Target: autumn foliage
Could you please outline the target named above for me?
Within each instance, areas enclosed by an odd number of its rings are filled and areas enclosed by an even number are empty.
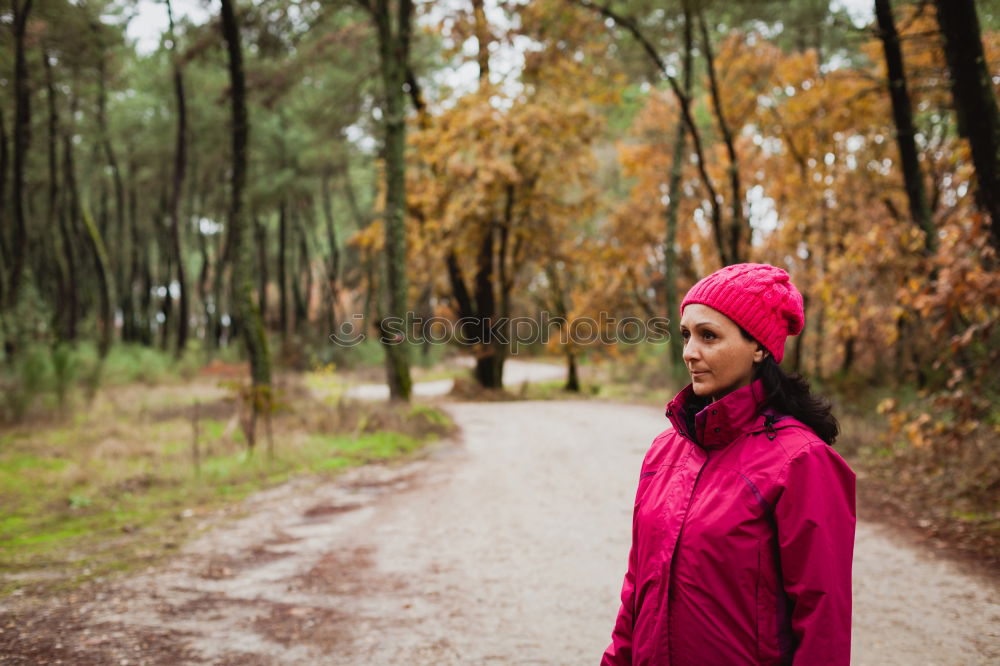
[[[995,405],[1000,389],[995,369],[1000,361],[1000,275],[987,215],[978,204],[968,142],[957,132],[942,42],[930,7],[902,7],[897,17],[918,133],[919,160],[936,237],[930,239],[910,214],[901,173],[881,43],[872,32],[855,44],[852,59],[833,65],[816,47],[788,48],[752,27],[711,34],[719,96],[717,108],[705,69],[700,69],[689,104],[699,128],[704,171],[690,148],[683,156],[679,201],[669,201],[667,182],[673,168],[675,129],[682,120],[677,92],[624,53],[614,62],[615,25],[582,8],[571,18],[554,3],[534,3],[520,11],[525,31],[540,41],[526,57],[522,89],[512,94],[490,85],[413,119],[408,207],[412,271],[440,300],[447,316],[463,316],[461,281],[474,275],[486,276],[493,304],[472,303],[470,312],[498,316],[547,310],[572,319],[604,312],[620,316],[666,316],[665,218],[669,205],[677,206],[679,222],[674,239],[676,289],[681,293],[697,279],[721,265],[707,180],[713,183],[719,209],[747,217],[753,227],[748,259],[787,267],[806,297],[807,327],[791,348],[786,365],[865,401],[863,387],[914,387],[911,398],[883,400],[879,408],[889,424],[880,441],[855,442],[853,446],[895,446],[900,441],[942,463],[950,451],[992,449],[1000,432]],[[1000,35],[985,31],[982,40],[994,72],[1000,62]],[[738,169],[742,200],[735,201],[727,184],[732,167]],[[585,349],[554,345],[549,350],[573,359]],[[993,473],[972,492],[998,487],[1000,477]],[[721,117],[733,137],[731,149],[723,141]],[[613,114],[628,104],[624,122]]]
[[[890,1],[904,74],[912,120],[916,165],[900,147],[898,96],[891,96],[887,30],[855,21],[831,3],[550,0],[450,3],[231,3],[244,45],[245,83],[230,82],[218,23],[179,18],[159,46],[142,55],[102,4],[11,0],[0,67],[0,165],[0,338],[9,382],[32,344],[119,343],[219,352],[246,330],[247,313],[259,308],[265,335],[279,339],[277,364],[352,363],[361,352],[331,344],[328,335],[363,312],[368,336],[380,336],[376,323],[403,310],[460,323],[451,342],[475,359],[475,380],[499,389],[510,346],[490,335],[495,321],[552,314],[563,333],[600,318],[676,319],[677,295],[726,261],[763,261],[786,267],[806,298],[806,329],[790,343],[785,366],[885,417],[882,440],[855,444],[920,457],[943,469],[952,453],[997,449],[1000,387],[1000,288],[997,225],[980,185],[983,137],[962,124],[950,66],[957,51],[930,2]],[[587,358],[630,356],[629,345],[558,337],[531,350],[564,357],[577,390],[576,365]],[[1000,15],[981,9],[981,31],[986,85],[1000,92]],[[645,345],[641,378],[677,372],[677,349]],[[408,355],[384,344],[398,399],[409,394]],[[244,93],[249,135],[235,148],[227,102]],[[912,211],[915,170],[931,220]],[[246,153],[245,192],[234,177],[233,154]],[[976,482],[985,494],[1000,489],[1000,472]],[[243,192],[238,226],[230,214],[233,191]],[[238,268],[241,311],[233,297],[233,268]]]

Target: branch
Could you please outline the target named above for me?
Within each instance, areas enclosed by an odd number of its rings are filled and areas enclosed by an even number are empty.
[[[420,126],[421,129],[427,129],[430,125],[430,116],[427,110],[426,102],[423,96],[422,89],[419,84],[409,62],[406,63],[405,80],[411,101],[417,113]]]
[[[730,165],[729,170],[732,201],[731,203],[732,215],[730,238],[731,242],[730,257],[734,262],[740,259],[740,240],[743,222],[742,197],[737,155],[732,134],[723,112],[722,102],[714,62],[714,57],[703,11],[699,8],[697,15],[708,70],[711,96],[715,113],[726,149]]]
[[[399,43],[399,48],[403,55],[402,60],[408,63],[411,37],[412,33],[412,26],[413,0],[399,0],[398,16],[397,35]]]
[[[719,197],[705,166],[704,152],[699,131],[690,110],[690,98],[682,89],[675,77],[668,73],[666,66],[655,47],[643,33],[635,21],[616,12],[606,5],[599,5],[589,0],[568,0],[582,7],[598,13],[627,29],[639,43],[667,81],[680,104],[684,120],[691,135],[698,161],[699,174],[708,193],[713,212],[713,219],[721,225],[721,214],[719,210]],[[722,263],[729,263],[724,255]],[[720,252],[725,253],[724,248],[720,246]]]

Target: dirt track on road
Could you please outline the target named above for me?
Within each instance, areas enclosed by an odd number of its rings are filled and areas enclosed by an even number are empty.
[[[632,501],[639,464],[651,439],[667,425],[658,409],[599,402],[527,401],[447,405],[462,432],[460,440],[433,447],[424,458],[398,466],[372,466],[353,470],[333,482],[295,481],[249,499],[245,515],[194,540],[169,565],[81,593],[74,601],[34,608],[22,599],[15,613],[0,605],[0,662],[99,664],[596,664],[609,639],[628,551]],[[1000,596],[995,582],[963,574],[948,562],[896,539],[883,527],[861,521],[856,546],[854,658],[855,664],[986,664],[1000,661]]]

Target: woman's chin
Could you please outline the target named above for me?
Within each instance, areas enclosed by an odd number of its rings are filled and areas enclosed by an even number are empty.
[[[696,377],[692,377],[692,390],[696,396],[703,397],[710,395],[711,391],[711,387],[705,382]]]

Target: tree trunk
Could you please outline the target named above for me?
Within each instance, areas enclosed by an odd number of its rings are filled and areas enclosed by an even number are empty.
[[[269,420],[271,400],[271,371],[269,353],[261,316],[252,299],[253,258],[251,245],[244,230],[243,195],[246,179],[247,163],[248,125],[245,82],[238,24],[234,9],[234,0],[221,0],[222,32],[227,44],[232,106],[232,172],[231,203],[229,220],[233,265],[232,293],[251,366],[252,387],[250,421],[246,430],[248,446],[252,449],[255,443],[255,427],[258,414],[263,412]]]
[[[327,264],[327,280],[329,296],[327,326],[329,335],[335,332],[337,314],[336,309],[336,303],[339,293],[340,254],[337,242],[336,228],[333,218],[329,185],[329,173],[324,171],[321,181],[321,189],[322,203],[327,239],[329,247],[329,260]]]
[[[15,56],[14,71],[14,92],[15,114],[13,134],[14,144],[13,167],[13,232],[11,242],[11,266],[10,277],[6,288],[7,306],[13,306],[17,300],[22,280],[27,254],[27,235],[25,217],[25,193],[24,189],[27,155],[30,144],[30,93],[25,43],[27,21],[33,0],[12,0]]]
[[[890,0],[875,0],[875,11],[887,65],[888,81],[901,163],[911,216],[914,222],[924,233],[926,254],[933,254],[936,246],[936,236],[927,199],[915,141],[915,130],[903,59]]]
[[[474,378],[484,388],[502,388],[502,369],[503,357],[498,351],[499,345],[492,337],[491,325],[496,317],[496,308],[491,276],[493,263],[493,235],[490,229],[483,238],[477,258],[477,270],[474,281],[474,291],[470,294],[460,267],[456,252],[453,248],[446,256],[446,265],[455,305],[461,324],[457,332],[459,339],[463,345],[471,346],[475,357]]]
[[[509,186],[506,193],[505,215],[499,224],[490,221],[484,235],[477,260],[477,271],[474,277],[474,292],[477,326],[476,362],[474,376],[483,388],[501,389],[503,385],[502,380],[505,346],[502,342],[493,338],[494,325],[504,318],[504,312],[509,305],[503,295],[507,276],[505,258],[510,221],[510,211],[513,204],[513,189]],[[480,90],[489,85],[489,29],[482,0],[473,0],[473,6],[477,44],[477,60],[479,67],[479,84]],[[500,304],[496,301],[496,285],[498,281],[501,292]],[[499,231],[500,238],[499,257],[496,252],[496,237]]]
[[[154,283],[154,278],[152,272],[152,262],[150,245],[148,241],[140,246],[138,242],[138,224],[135,228],[136,238],[136,247],[142,247],[141,271],[142,286],[139,301],[139,314],[138,319],[140,340],[147,346],[153,346],[153,334],[151,318],[152,305],[152,291]]]
[[[118,238],[123,238],[125,233],[125,199],[124,188],[116,156],[113,149],[108,128],[106,113],[106,83],[104,46],[100,45],[101,51],[98,58],[98,105],[97,116],[100,141],[107,163],[111,171],[115,197],[115,215],[116,230],[109,234],[106,225],[106,220],[102,222],[102,236],[112,236]],[[109,264],[109,270],[114,271],[109,275],[117,277],[119,281],[124,280],[124,255],[116,255],[114,264]],[[102,217],[106,217],[106,207],[103,207],[103,213]],[[109,262],[112,257],[108,256]]]
[[[261,314],[262,322],[266,330],[267,318],[267,295],[268,273],[267,250],[267,232],[266,227],[258,216],[253,216],[254,223],[257,257],[257,263],[256,263],[258,279],[258,307]]]
[[[182,223],[182,228],[186,230],[182,239],[187,238],[189,242],[184,246],[188,251],[185,271],[186,283],[185,285],[188,303],[188,312],[195,322],[193,332],[190,325],[188,335],[197,338],[202,336],[198,322],[200,317],[192,312],[198,303],[198,292],[192,281],[195,279],[193,273],[186,270],[191,267],[190,254],[194,241],[189,234],[199,234],[200,217],[197,213],[199,204],[204,203],[204,195],[200,199],[197,185],[200,175],[197,168],[198,164],[191,152],[185,172],[185,182],[189,184],[186,189],[186,202],[181,215]],[[189,144],[192,144],[190,130],[186,134]]]
[[[290,334],[289,303],[287,266],[288,240],[288,213],[286,200],[282,200],[279,206],[278,270],[279,305],[280,309],[279,323],[282,336],[286,339]]]
[[[6,123],[3,112],[2,106],[0,106],[0,310],[6,301],[8,273],[11,267],[11,255],[7,238],[7,218],[6,201],[7,177],[9,160],[8,141],[6,131]]]
[[[581,389],[579,378],[576,356],[571,346],[567,346],[566,350],[567,362],[567,367],[568,371],[566,384],[564,386],[564,391],[579,393]]]
[[[313,275],[309,250],[310,242],[309,230],[314,227],[314,219],[312,215],[314,208],[314,203],[311,198],[306,200],[304,210],[299,218],[301,283],[303,294],[299,325],[308,325],[311,308],[313,285]]]
[[[977,198],[981,207],[991,215],[992,245],[1000,252],[1000,115],[989,71],[986,66],[979,23],[974,0],[935,0],[938,22],[945,40],[945,52],[951,76],[952,94],[960,133],[969,141],[977,177]]]
[[[385,207],[384,212],[387,302],[386,316],[402,321],[406,321],[407,301],[406,249],[404,224],[406,208],[405,173],[405,98],[404,85],[407,73],[413,8],[412,0],[399,0],[396,12],[391,12],[389,0],[374,0],[371,9],[378,36],[380,65],[385,103],[383,114],[385,178]],[[386,355],[387,382],[392,400],[409,401],[412,387],[409,363],[409,348],[406,340],[394,339],[387,335],[384,323],[380,323],[381,337]],[[393,18],[397,25],[393,30]]]
[[[57,174],[58,170],[57,150],[58,146],[58,115],[53,72],[48,52],[43,49],[41,54],[45,75],[46,95],[48,110],[48,125],[47,146],[48,168],[48,194],[45,229],[48,233],[54,227],[58,212],[58,205],[59,195]]]
[[[808,328],[804,327],[799,335],[795,336],[793,351],[791,358],[793,372],[802,374],[803,370],[803,365],[802,356]],[[803,294],[803,312],[808,315],[805,319],[807,322],[811,316],[809,314],[810,299],[808,295]]]
[[[844,341],[844,349],[840,372],[842,376],[846,376],[850,371],[853,366],[855,356],[856,336],[852,335]]]
[[[297,334],[301,333],[306,307],[303,286],[301,266],[305,259],[302,253],[302,232],[301,217],[298,210],[293,206],[289,213],[291,226],[290,232],[291,236],[289,250],[291,258],[290,264],[301,267],[297,274],[293,273],[289,276],[290,289],[292,298],[292,331]]]
[[[679,321],[679,302],[677,290],[677,261],[676,238],[681,196],[681,186],[684,158],[686,154],[686,124],[682,113],[677,121],[668,190],[669,200],[666,209],[666,229],[664,245],[665,262],[664,267],[664,289],[666,316],[670,322]],[[684,1],[684,31],[683,84],[684,94],[690,96],[693,74],[693,41],[692,18],[688,1]],[[676,336],[669,335],[667,343],[667,353],[666,358],[671,372],[683,367],[683,348]]]
[[[127,173],[127,189],[126,222],[127,226],[126,235],[122,239],[123,244],[128,238],[128,267],[126,280],[120,287],[119,300],[123,318],[122,340],[133,342],[139,340],[141,327],[136,304],[136,286],[140,280],[138,218],[138,198],[136,178],[137,167],[134,146],[130,141],[128,146]]]
[[[727,255],[732,263],[740,263],[745,261],[749,250],[752,230],[743,213],[743,196],[739,171],[739,164],[732,133],[723,111],[720,91],[715,69],[714,57],[703,11],[699,9],[698,16],[709,79],[710,89],[713,107],[727,153],[729,163],[728,170],[731,193],[731,218],[729,228],[728,251],[724,252],[720,251],[723,256]]]
[[[64,199],[60,215],[60,228],[69,274],[73,279],[81,279],[83,272],[77,258],[78,237],[77,224],[80,219],[80,207],[73,155],[72,126],[67,126],[62,131],[63,155],[63,167]],[[66,305],[66,334],[68,339],[75,339],[78,333],[77,329],[81,311],[79,282],[75,282],[69,293],[70,298]],[[70,113],[66,124],[71,125],[77,109],[77,102],[75,96],[70,102]]]
[[[101,359],[105,358],[110,349],[114,334],[113,287],[111,281],[110,267],[105,245],[88,210],[84,205],[81,209],[82,221],[85,228],[87,241],[94,258],[100,290],[100,320],[98,344],[98,352]]]
[[[484,0],[472,0],[473,12],[474,17],[475,35],[477,39],[477,62],[479,71],[478,76],[480,89],[483,85],[488,85],[489,69],[489,30],[484,7]]]
[[[195,232],[198,239],[199,249],[202,261],[197,288],[199,297],[204,311],[205,323],[205,328],[204,335],[206,340],[211,339],[214,328],[213,304],[208,294],[208,287],[211,271],[211,263],[208,250],[208,243],[205,235],[199,229]]]
[[[548,278],[549,288],[553,296],[551,303],[552,314],[560,321],[559,328],[563,331],[568,332],[570,327],[568,307],[566,295],[563,289],[560,275],[554,266],[550,265],[545,268],[545,273]],[[567,381],[563,387],[565,391],[580,392],[580,386],[577,363],[577,352],[570,335],[563,347],[567,363]]]
[[[109,210],[109,196],[107,184],[102,180],[97,184],[98,196],[98,212],[97,219],[98,229],[102,237],[108,236],[113,234],[113,230],[109,228],[110,211]],[[89,163],[94,164],[98,163],[98,159],[92,159]]]
[[[163,317],[159,341],[159,347],[163,352],[167,352],[170,347],[170,334],[174,316],[173,297],[168,286],[165,294],[160,303],[160,313]],[[162,254],[158,255],[161,259],[163,263],[162,273],[163,277],[168,283],[173,274],[173,259],[171,253],[164,247]]]
[[[171,1],[166,0],[171,46],[173,89],[177,106],[177,128],[173,177],[173,185],[170,203],[171,245],[179,288],[178,301],[179,308],[175,356],[180,357],[183,353],[187,342],[190,310],[182,241],[182,226],[180,209],[187,159],[187,114],[184,83],[175,33]]]
[[[157,231],[157,257],[162,264],[161,281],[166,290],[161,302],[161,313],[163,317],[160,346],[165,353],[170,347],[170,333],[174,316],[173,295],[170,289],[174,273],[173,269],[174,261],[170,238],[171,234],[169,218],[169,194],[167,188],[167,180],[165,176],[161,181],[165,184],[160,199],[160,205],[157,215],[156,225]]]
[[[456,251],[452,248],[446,256],[446,265],[458,316],[462,321],[462,325],[457,332],[461,338],[470,340],[474,337],[469,331],[469,324],[476,314],[475,308],[465,283],[458,260]]]
[[[822,302],[818,304],[817,312],[814,317],[815,325],[815,330],[813,352],[814,352],[813,365],[813,379],[820,382],[823,378],[823,358],[825,331],[825,306]]]
[[[43,50],[42,56],[45,72],[48,109],[48,173],[49,185],[46,227],[47,233],[54,235],[54,231],[58,224],[60,243],[53,243],[54,259],[59,266],[64,279],[60,289],[60,306],[56,318],[59,338],[64,341],[74,341],[77,335],[78,305],[76,293],[79,285],[74,250],[75,244],[67,225],[65,206],[61,204],[61,200],[58,183],[58,151],[59,129],[57,100],[51,63],[47,52]]]
[[[227,254],[228,242],[220,237],[215,243],[215,261],[212,288],[212,309],[210,322],[208,326],[210,330],[209,340],[212,349],[221,348],[225,331],[222,319],[224,312],[226,274],[229,261]]]
[[[478,322],[476,363],[474,375],[480,385],[486,388],[502,388],[502,367],[503,357],[499,342],[493,338],[492,326],[496,323],[497,311],[493,280],[494,266],[494,229],[492,223],[484,235],[477,260],[477,271],[474,277],[474,293]]]

